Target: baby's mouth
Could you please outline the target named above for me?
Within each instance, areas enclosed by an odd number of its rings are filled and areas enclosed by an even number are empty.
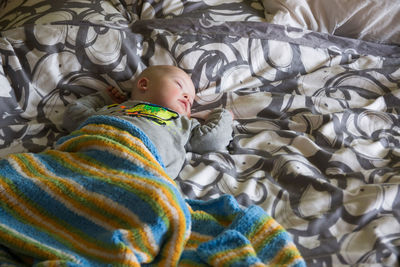
[[[179,100],[179,102],[181,102],[183,106],[185,111],[187,112],[188,110],[188,105],[187,101]]]

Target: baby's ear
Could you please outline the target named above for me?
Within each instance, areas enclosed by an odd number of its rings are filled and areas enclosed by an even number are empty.
[[[143,77],[139,79],[137,83],[137,88],[140,90],[147,90],[148,88],[148,78],[144,77]]]

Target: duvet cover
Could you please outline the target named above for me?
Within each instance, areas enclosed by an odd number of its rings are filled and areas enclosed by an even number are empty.
[[[192,200],[211,200],[227,194],[233,196],[243,209],[252,205],[260,206],[288,231],[308,266],[398,266],[400,244],[400,47],[348,38],[267,22],[265,1],[247,0],[161,0],[157,1],[111,0],[74,0],[66,1],[26,0],[0,2],[0,156],[4,157],[12,153],[44,151],[53,147],[56,141],[68,133],[60,127],[66,105],[85,95],[104,90],[110,85],[129,91],[134,79],[146,66],[164,64],[179,66],[191,76],[197,93],[192,116],[205,117],[208,111],[217,107],[229,108],[235,116],[233,140],[226,151],[203,154],[187,153],[185,164],[175,181],[185,198]]]

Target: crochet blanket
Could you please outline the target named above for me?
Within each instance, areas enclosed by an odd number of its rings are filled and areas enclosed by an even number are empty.
[[[259,207],[253,206],[242,210],[232,196],[225,196],[209,201],[184,200],[174,182],[166,174],[155,147],[142,131],[127,121],[107,116],[96,116],[89,119],[75,132],[60,139],[55,148],[39,154],[28,153],[14,154],[0,161],[0,262],[18,266],[22,263],[33,265],[101,266],[106,265],[137,266],[143,265],[170,266],[260,266],[267,264],[281,266],[304,266],[304,261],[285,230]]]

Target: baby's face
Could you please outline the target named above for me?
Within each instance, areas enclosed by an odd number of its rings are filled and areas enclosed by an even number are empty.
[[[152,103],[171,109],[182,115],[191,116],[191,109],[195,96],[195,89],[191,78],[182,70],[173,66],[163,66],[162,70],[153,72],[148,78],[148,87],[150,94],[151,92]]]

